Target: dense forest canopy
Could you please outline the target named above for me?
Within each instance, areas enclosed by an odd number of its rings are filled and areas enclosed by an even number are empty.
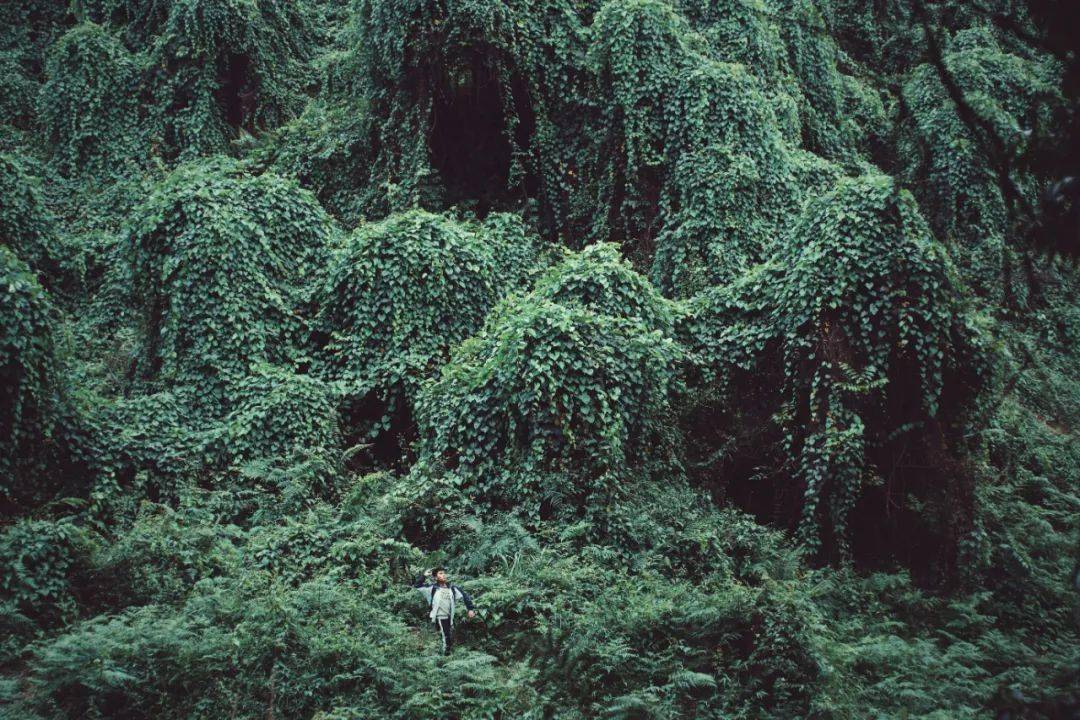
[[[774,718],[1073,719],[1080,716],[1080,146],[1080,10],[1068,0],[68,0],[25,0],[0,4],[0,717],[20,718]],[[416,571],[444,563],[478,605],[451,657],[439,658],[423,604],[409,588]]]

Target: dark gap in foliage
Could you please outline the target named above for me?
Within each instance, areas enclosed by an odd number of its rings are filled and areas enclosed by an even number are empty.
[[[866,407],[866,416],[878,427],[901,427],[910,424],[912,429],[867,450],[867,459],[881,476],[881,484],[865,488],[851,514],[852,555],[857,567],[866,571],[890,569],[895,563],[908,568],[914,581],[924,587],[946,587],[956,580],[960,538],[971,530],[974,514],[974,472],[955,454],[963,442],[942,418],[942,414],[952,415],[967,402],[962,390],[974,378],[946,377],[938,417],[925,418],[919,405],[920,375],[913,362],[894,350],[891,360],[890,381],[882,407]]]
[[[246,54],[230,53],[225,60],[215,97],[223,110],[226,123],[234,129],[253,129],[252,120],[257,98],[257,89],[251,81],[250,59]]]
[[[974,482],[972,473],[949,449],[939,422],[933,420],[919,436],[896,441],[880,451],[880,457],[873,458],[880,468],[892,462],[891,470],[882,485],[866,489],[851,513],[851,531],[856,567],[865,571],[890,569],[894,563],[908,568],[914,581],[922,587],[947,588],[956,582],[960,539],[971,530],[974,511]],[[921,512],[914,506],[916,502],[923,507]]]
[[[757,521],[790,530],[794,529],[802,499],[785,474],[773,471],[778,461],[772,450],[780,441],[778,426],[769,419],[775,411],[779,381],[762,380],[769,375],[752,376],[748,373],[736,373],[731,380],[732,396],[711,398],[695,407],[687,419],[688,461],[695,483],[708,490],[714,503],[721,505],[730,504],[753,515]],[[737,414],[729,413],[728,408],[737,409]]]
[[[538,514],[540,521],[545,522],[553,520],[556,514],[556,505],[552,498],[548,497],[545,497],[540,500]]]
[[[148,339],[144,351],[134,358],[128,374],[128,380],[133,381],[137,379],[147,380],[158,376],[161,372],[163,363],[161,349],[161,328],[164,322],[165,298],[156,295],[148,304],[145,316],[143,320],[143,334]]]
[[[389,400],[378,391],[372,391],[361,397],[348,402],[344,410],[344,422],[346,446],[350,447],[360,444],[369,446],[350,460],[350,470],[364,471],[376,468],[387,468],[404,471],[411,463],[411,454],[409,449],[417,436],[416,424],[408,403],[404,401],[402,394],[395,389],[389,396],[394,400]],[[389,426],[377,432],[374,438],[370,437],[371,428],[389,411]]]
[[[972,377],[946,377],[940,405],[951,420],[925,419],[922,411],[919,368],[911,359],[894,350],[886,393],[868,395],[858,409],[870,427],[912,428],[874,446],[875,438],[867,436],[867,464],[882,477],[879,485],[865,485],[849,515],[851,558],[857,569],[868,572],[907,567],[914,581],[922,587],[945,587],[956,580],[960,540],[971,528],[974,511],[974,472],[958,460],[955,449],[963,444],[952,428],[956,409],[964,406]],[[791,480],[784,457],[776,457],[775,449],[781,447],[780,428],[771,420],[779,405],[780,376],[764,371],[754,376],[737,371],[730,379],[728,394],[700,400],[685,418],[688,466],[695,484],[707,490],[717,505],[729,504],[751,514],[758,522],[793,532],[799,523],[805,487]],[[831,521],[821,522],[821,545],[816,564],[832,563],[841,557],[841,539],[834,534]],[[846,342],[830,333],[831,356],[837,361],[854,359]],[[808,416],[799,418],[803,424],[811,422]]]
[[[165,124],[162,133],[162,141],[159,146],[161,150],[163,159],[171,161],[176,160],[183,145],[183,139],[176,124]],[[164,114],[170,118],[181,113],[185,107],[188,107],[194,98],[190,89],[185,87],[177,89]],[[175,65],[170,61],[168,65]]]
[[[1075,102],[1080,96],[1080,58],[1075,51],[1077,34],[1080,30],[1080,4],[1049,0],[1034,0],[1029,4],[1032,14],[1046,30],[1043,47],[1065,62],[1061,90],[1073,102],[1070,109],[1055,108],[1053,124],[1057,131],[1049,133],[1048,140],[1041,142],[1028,161],[1031,169],[1055,179],[1044,190],[1040,199],[1040,215],[1032,233],[1031,242],[1045,251],[1071,258],[1074,262],[1080,259],[1080,115]],[[1011,30],[1017,30],[1016,21],[1000,14],[995,21]],[[1025,127],[1038,127],[1036,123],[1028,121]],[[1031,37],[1021,30],[1020,34],[1030,41]]]
[[[530,148],[536,129],[536,121],[526,79],[515,70],[511,82],[511,93],[518,122],[514,130],[514,141],[518,148]],[[524,192],[529,197],[537,197],[540,192],[540,177],[531,167],[526,169],[524,180]]]
[[[908,567],[917,582],[926,583],[932,574],[934,564],[940,559],[943,538],[934,530],[934,524],[915,509],[908,498],[926,500],[942,483],[938,469],[930,463],[923,439],[925,432],[918,430],[901,434],[878,449],[869,449],[868,458],[882,477],[882,484],[864,489],[851,512],[852,545],[857,566],[867,570],[885,569],[895,562]],[[886,427],[898,427],[907,422],[920,423],[919,377],[915,368],[904,365],[894,350],[891,377],[881,421],[891,423]],[[874,408],[867,407],[868,414],[874,413]]]
[[[641,233],[634,237],[625,238],[630,244],[625,247],[628,255],[638,268],[646,272],[656,251],[655,237],[659,229],[660,201],[666,182],[665,173],[661,167],[648,166],[638,169],[640,178],[637,184],[642,190],[646,222]]]
[[[735,456],[723,465],[719,473],[725,478],[722,485],[722,495],[729,503],[753,515],[758,522],[787,530],[793,530],[797,522],[801,505],[801,495],[786,476],[762,471],[761,457],[749,453]]]
[[[57,22],[57,27],[65,27],[70,25],[70,17],[61,8],[66,4],[62,3],[57,3],[51,7],[53,13],[42,12],[41,6],[35,5],[26,15],[27,25],[26,39],[31,47],[37,46],[49,41],[54,34],[56,29],[52,24]],[[26,55],[23,65],[31,77],[40,78],[44,72],[44,57],[35,53]],[[44,7],[50,7],[47,3]]]
[[[629,177],[625,154],[616,151],[614,158],[607,220],[604,224],[607,229],[605,241],[614,242],[622,246],[624,256],[640,271],[646,272],[656,251],[656,236],[660,228],[660,202],[666,182],[665,168],[643,165],[633,168]],[[615,108],[612,123],[614,127],[623,126],[627,121],[621,108]]]
[[[513,148],[506,131],[502,92],[496,70],[486,50],[475,46],[450,72],[435,94],[433,101],[431,132],[429,139],[432,164],[438,171],[445,185],[448,203],[452,205],[465,201],[474,201],[476,215],[482,219],[495,205],[507,187]]]

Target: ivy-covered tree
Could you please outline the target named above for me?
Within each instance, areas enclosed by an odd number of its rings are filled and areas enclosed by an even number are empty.
[[[447,4],[420,0],[407,4],[364,2],[359,5],[347,37],[351,46],[344,67],[352,72],[335,72],[336,83],[345,96],[362,99],[370,121],[370,143],[374,149],[363,205],[380,215],[418,203],[428,206],[445,202],[472,205],[481,215],[492,209],[504,209],[508,199],[528,194],[538,199],[547,231],[562,231],[571,215],[581,211],[573,207],[577,186],[575,149],[581,141],[565,123],[574,124],[585,78],[579,70],[585,31],[579,9],[568,1],[541,7],[528,2],[492,3],[475,0],[455,0]]]
[[[7,247],[24,260],[38,273],[38,278],[45,288],[52,288],[61,282],[62,265],[67,258],[63,257],[63,247],[58,236],[55,219],[42,198],[41,181],[32,171],[33,167],[27,158],[16,154],[2,153],[0,157],[0,192],[5,200],[0,205],[0,243]]]
[[[161,154],[186,160],[199,155],[229,150],[230,141],[240,133],[275,127],[301,111],[305,79],[303,61],[310,57],[312,32],[304,5],[282,0],[183,0],[171,3],[143,0],[125,3],[120,16],[132,17],[130,44],[147,50],[150,59],[143,81],[152,99],[150,123]],[[118,10],[102,13],[107,17],[116,17]]]
[[[241,380],[255,363],[288,364],[300,361],[307,322],[298,314],[303,302],[304,283],[314,269],[325,264],[336,228],[310,193],[273,174],[248,175],[241,163],[219,158],[182,165],[166,178],[137,210],[125,235],[139,304],[145,309],[144,344],[140,354],[140,372],[149,379],[196,384],[205,393],[202,399],[211,407],[218,407],[229,397],[223,385]]]
[[[338,250],[315,300],[319,311],[312,321],[316,339],[312,371],[339,384],[346,396],[354,400],[355,423],[364,440],[408,431],[420,383],[436,374],[447,359],[451,349],[478,329],[488,311],[500,297],[520,284],[532,264],[536,249],[517,216],[492,214],[482,224],[466,222],[416,209],[359,227]]]
[[[848,519],[858,502],[864,517],[886,512],[877,493],[908,494],[941,503],[940,514],[922,516],[922,532],[950,534],[972,521],[974,470],[958,460],[967,452],[956,429],[989,379],[988,342],[971,313],[963,282],[943,246],[934,239],[911,194],[885,175],[841,179],[832,191],[808,202],[770,260],[729,286],[716,288],[693,299],[679,322],[679,334],[692,350],[696,381],[711,392],[687,418],[702,444],[700,462],[735,469],[739,454],[768,457],[780,513],[798,512],[798,538],[813,549],[826,537],[830,553],[850,558],[852,537],[874,537],[871,552],[911,552],[899,543],[908,519],[879,524],[878,530],[850,529]],[[718,427],[703,426],[705,410],[723,418]],[[957,536],[939,562],[956,562]],[[793,494],[783,489],[786,477],[798,488],[797,501],[781,500]],[[913,466],[924,460],[933,471],[908,471],[904,455]]]
[[[417,405],[421,434],[420,458],[413,469],[418,497],[449,510],[469,505],[470,499],[492,509],[511,509],[534,522],[555,518],[585,518],[601,533],[610,505],[631,495],[639,484],[679,475],[677,441],[670,431],[672,395],[678,391],[681,348],[662,330],[646,323],[664,315],[658,294],[642,316],[605,314],[629,290],[642,281],[627,270],[614,277],[598,274],[593,298],[581,291],[584,287],[572,273],[576,259],[569,259],[537,281],[536,290],[498,305],[479,334],[458,346],[438,380],[425,389]]]
[[[75,27],[62,36],[49,51],[45,72],[46,78],[38,96],[38,114],[47,134],[46,139],[53,152],[55,166],[67,173],[92,172],[99,176],[116,173],[118,169],[145,158],[145,144],[142,140],[139,121],[138,82],[141,69],[139,63],[110,31],[88,21]]]
[[[63,432],[59,425],[64,413],[64,379],[54,340],[56,313],[48,296],[26,264],[6,246],[0,246],[0,317],[3,323],[0,344],[0,373],[3,381],[0,393],[0,485],[0,514],[8,515],[20,507],[26,508],[50,498],[53,478],[50,468],[58,458]]]
[[[1026,301],[1028,283],[1024,258],[1009,238],[1014,232],[1009,205],[1016,202],[1010,192],[1033,198],[1037,193],[1034,178],[1017,174],[1003,181],[999,169],[987,163],[985,142],[962,120],[937,68],[928,62],[913,69],[902,91],[911,110],[899,145],[908,177],[919,183],[916,187],[937,236],[951,246],[970,286],[996,300],[1006,299],[1022,304]],[[1056,87],[1056,65],[1043,59],[1030,59],[1005,51],[987,26],[959,31],[944,49],[943,65],[989,133],[1007,143],[1009,154],[1018,159],[1036,139],[1035,129],[1052,125],[1052,111],[1062,103]]]
[[[827,504],[832,528],[843,546],[848,513],[875,471],[866,465],[867,445],[889,442],[915,425],[934,433],[926,424],[939,415],[946,368],[978,373],[978,367],[964,368],[974,358],[961,304],[963,290],[942,247],[934,240],[911,195],[884,176],[842,181],[833,192],[809,204],[794,225],[782,256],[788,267],[778,298],[778,327],[783,345],[784,375],[792,414],[788,440],[797,463],[795,476],[806,486],[800,535],[810,540],[816,536],[817,513]],[[963,398],[953,396],[949,411],[956,412]],[[971,498],[954,498],[969,503]]]

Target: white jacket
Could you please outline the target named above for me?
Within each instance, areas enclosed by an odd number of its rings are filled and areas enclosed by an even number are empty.
[[[429,605],[430,609],[429,617],[433,623],[436,621],[436,610],[434,602],[435,591],[440,586],[436,583],[427,583],[421,578],[419,581],[414,583],[413,588],[419,591]],[[468,610],[473,610],[474,608],[471,597],[457,586],[450,584],[449,587],[451,591],[450,616],[451,626],[453,626],[455,609],[457,601],[463,602]]]

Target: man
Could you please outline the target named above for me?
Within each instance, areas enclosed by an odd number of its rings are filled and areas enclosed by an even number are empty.
[[[448,655],[452,649],[454,640],[453,632],[456,602],[464,602],[467,610],[467,617],[472,618],[476,615],[471,597],[455,585],[449,584],[445,568],[438,567],[424,572],[423,576],[417,578],[413,585],[424,597],[431,609],[429,615],[430,619],[438,626],[441,635],[443,654]],[[434,575],[434,582],[429,581]]]

